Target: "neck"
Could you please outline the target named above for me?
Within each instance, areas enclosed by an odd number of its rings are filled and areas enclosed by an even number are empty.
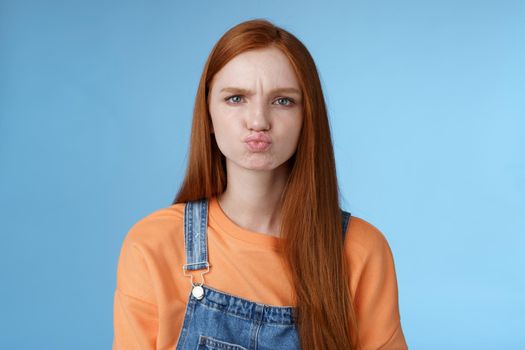
[[[279,237],[280,235],[281,215],[281,197],[289,175],[289,171],[286,166],[282,166],[270,171],[257,171],[241,168],[228,168],[227,175],[228,184],[226,190],[221,194],[216,197],[221,208],[230,219],[239,226],[252,231]]]

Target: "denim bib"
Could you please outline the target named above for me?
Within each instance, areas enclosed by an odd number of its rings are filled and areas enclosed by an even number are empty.
[[[208,272],[211,265],[208,261],[207,240],[208,199],[203,199],[186,203],[184,214],[184,231],[186,263],[183,267],[184,274],[191,277],[192,288],[189,295],[182,327],[175,350],[260,350],[293,349],[300,349],[300,343],[297,330],[292,315],[294,307],[269,305],[255,302],[213,288],[204,284],[204,274]],[[202,270],[206,270],[201,273],[201,283],[194,283],[192,274],[186,274],[186,270]],[[351,213],[341,210],[343,223],[343,240]]]

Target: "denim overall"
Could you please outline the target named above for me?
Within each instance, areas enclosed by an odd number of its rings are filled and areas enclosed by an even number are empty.
[[[203,350],[208,349],[219,350],[249,350],[300,349],[300,342],[292,315],[294,307],[290,306],[277,306],[255,302],[220,291],[204,284],[204,274],[208,272],[210,267],[207,250],[207,234],[208,200],[204,199],[186,203],[184,215],[184,230],[186,263],[183,267],[184,274],[191,277],[192,290],[189,294],[183,324],[175,350]],[[207,269],[201,275],[202,280],[201,284],[193,282],[193,275],[186,274],[186,270],[200,270]],[[343,239],[351,213],[341,210],[343,223]]]

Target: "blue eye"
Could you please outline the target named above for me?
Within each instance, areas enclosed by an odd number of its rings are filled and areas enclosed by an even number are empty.
[[[232,96],[231,96],[225,99],[226,101],[230,101],[234,103],[236,103],[240,102],[240,100],[241,96],[239,95],[234,95]],[[239,100],[233,100],[233,98],[239,98]]]
[[[285,98],[281,97],[283,98],[279,98],[275,101],[287,101],[287,103],[283,104],[282,103],[278,103],[279,105],[288,106],[294,103],[294,101],[292,99],[284,97]]]

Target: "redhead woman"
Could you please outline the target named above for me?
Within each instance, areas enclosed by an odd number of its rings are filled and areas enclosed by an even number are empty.
[[[392,253],[384,235],[373,225],[341,208],[334,155],[326,107],[316,66],[306,47],[292,34],[266,20],[258,19],[240,23],[226,32],[213,47],[204,68],[196,96],[187,169],[183,183],[171,205],[157,210],[136,222],[125,237],[120,254],[114,302],[114,350],[152,349],[173,350],[192,349],[264,350],[285,349],[407,349],[400,321],[397,281]]]

